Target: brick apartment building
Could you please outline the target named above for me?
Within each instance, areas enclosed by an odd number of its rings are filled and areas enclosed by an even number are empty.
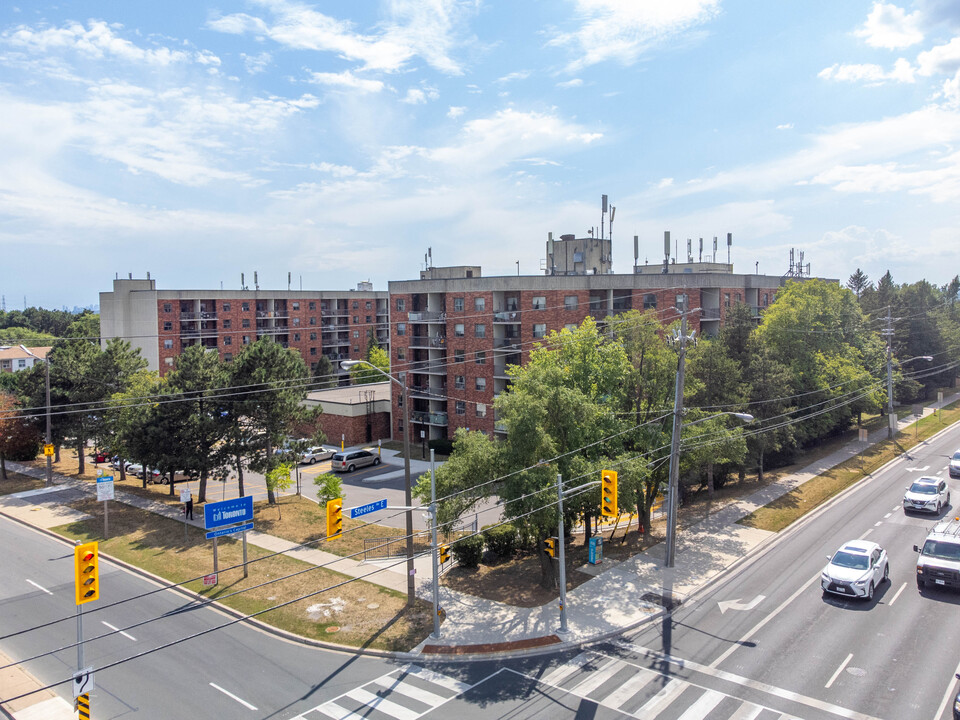
[[[339,360],[365,358],[369,332],[373,332],[381,346],[389,351],[388,293],[373,291],[371,283],[360,283],[355,291],[196,290],[156,290],[156,281],[148,275],[147,279],[114,279],[112,292],[100,292],[101,342],[116,337],[127,339],[140,350],[150,369],[164,374],[174,367],[175,358],[189,346],[198,344],[218,352],[222,360],[228,362],[247,345],[264,336],[272,337],[284,346],[297,350],[311,369],[323,354],[329,358],[339,373]]]
[[[635,266],[633,274],[597,274],[553,273],[542,276],[481,277],[481,267],[438,267],[421,271],[421,279],[389,282],[392,342],[391,367],[395,375],[402,373],[410,390],[412,439],[451,437],[459,426],[492,434],[499,431],[492,408],[493,397],[508,387],[507,366],[525,363],[534,344],[551,331],[579,325],[588,315],[603,323],[608,317],[631,309],[656,311],[664,325],[677,319],[678,296],[687,295],[690,307],[700,310],[688,316],[689,326],[700,335],[715,336],[733,304],[744,303],[759,317],[786,281],[786,277],[734,274],[731,265],[712,262]],[[394,434],[402,432],[401,392],[394,385],[392,401]]]

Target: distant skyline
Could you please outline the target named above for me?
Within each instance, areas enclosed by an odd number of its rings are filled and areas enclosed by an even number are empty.
[[[687,237],[726,258],[725,233],[732,233],[735,272],[783,275],[791,247],[803,251],[814,275],[845,280],[859,267],[875,282],[889,269],[898,284],[925,279],[942,286],[960,271],[960,2],[919,0],[910,3],[695,0],[396,0],[368,1],[227,0],[217,4],[172,0],[159,5],[110,0],[0,5],[0,289],[8,308],[91,306],[116,276],[155,277],[159,288],[239,288],[241,273],[265,289],[303,288],[344,290],[366,280],[385,291],[388,280],[416,278],[429,247],[435,265],[481,265],[485,275],[542,273],[546,235],[599,233],[601,194],[617,208],[613,231],[613,268],[619,273],[631,272],[634,234],[640,237],[640,263],[661,263],[666,229],[685,258]]]

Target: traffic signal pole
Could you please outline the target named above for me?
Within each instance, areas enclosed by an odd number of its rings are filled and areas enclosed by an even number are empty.
[[[432,560],[433,582],[433,638],[440,639],[440,603],[439,598],[438,525],[435,476],[435,450],[431,447],[430,452],[431,504],[430,509],[432,536]]]
[[[559,587],[560,626],[556,632],[564,633],[568,632],[566,608],[566,581],[564,539],[563,490],[562,482],[562,475],[557,473],[558,508],[559,514],[558,527]]]

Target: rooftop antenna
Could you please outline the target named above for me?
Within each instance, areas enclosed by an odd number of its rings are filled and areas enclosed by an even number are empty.
[[[244,273],[242,271],[241,276],[241,290],[246,290]]]
[[[292,281],[292,275],[290,271],[288,271],[288,293],[291,289]]]
[[[693,263],[692,248],[692,239],[688,238],[687,243],[687,263]]]
[[[698,262],[702,262],[703,254],[703,237],[699,238],[699,255]]]
[[[639,248],[639,242],[638,235],[634,235],[634,271],[635,273],[638,266]]]
[[[616,207],[611,205],[610,207],[609,230],[609,237],[612,245],[612,231]],[[611,252],[612,255],[612,249]]]
[[[608,197],[605,193],[602,196],[601,229],[600,240],[604,239],[604,222],[605,216],[608,210]]]
[[[254,273],[254,277],[255,291],[259,291],[258,274],[257,270]]]
[[[670,237],[670,231],[664,231],[664,256],[662,274],[667,274],[669,270]]]
[[[732,233],[727,232],[727,264],[729,265],[731,262],[731,255],[732,237]]]
[[[713,241],[713,259],[712,257],[713,262],[717,262],[716,257],[717,259],[717,251],[718,245],[717,240],[717,236],[714,236]]]
[[[432,269],[432,247],[428,247],[428,251],[427,256],[428,254],[429,262],[428,267]]]

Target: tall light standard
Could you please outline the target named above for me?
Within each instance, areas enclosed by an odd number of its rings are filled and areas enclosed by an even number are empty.
[[[407,386],[382,369],[364,360],[345,360],[340,363],[341,368],[348,371],[358,365],[365,365],[375,370],[391,381],[401,386],[404,421],[403,444],[405,480],[405,504],[407,508],[405,515],[406,523],[407,590],[407,606],[412,606],[415,601],[415,578],[413,536],[412,493],[410,470],[410,453],[409,436],[410,432],[409,417],[409,399]]]
[[[730,412],[724,412],[715,414],[686,423],[681,423],[680,419],[682,412],[682,395],[675,407],[669,471],[668,492],[668,509],[665,560],[665,567],[672,568],[675,562],[678,502],[680,438],[682,428],[722,416],[729,415],[737,418],[744,422],[750,422],[754,420],[754,416],[748,413]]]
[[[888,408],[888,440],[893,438],[897,421],[894,408],[893,395],[892,364],[892,337],[888,337],[886,357]],[[929,362],[933,360],[933,356],[926,355],[922,356],[916,356],[900,362],[900,366],[916,360],[924,360]]]

